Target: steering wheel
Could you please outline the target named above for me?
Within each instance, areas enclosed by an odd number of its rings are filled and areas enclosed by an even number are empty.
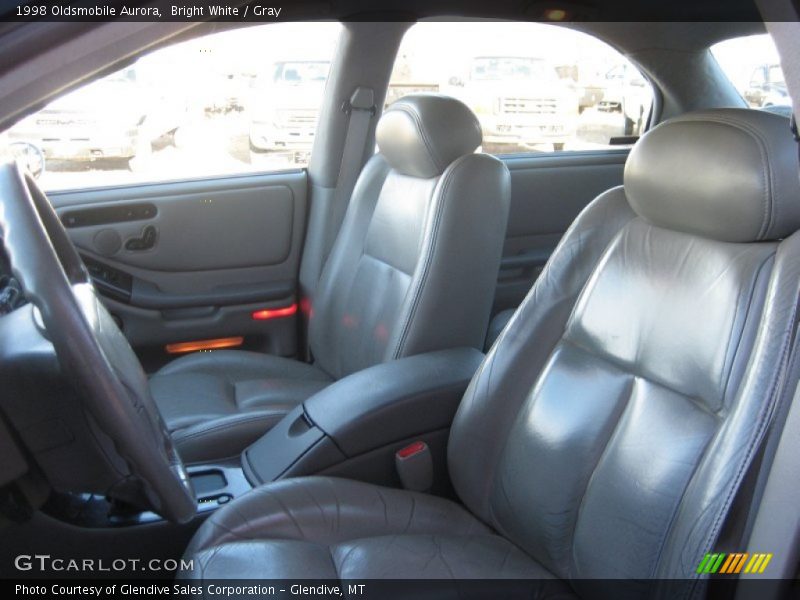
[[[127,340],[101,302],[82,261],[51,205],[30,174],[24,173],[16,161],[0,164],[0,226],[10,264],[28,299],[38,311],[48,339],[53,345],[63,371],[74,376],[85,407],[101,430],[110,438],[129,471],[120,473],[120,479],[111,488],[109,495],[148,507],[165,518],[177,522],[186,522],[197,512],[195,496],[186,471],[150,393],[146,376]]]

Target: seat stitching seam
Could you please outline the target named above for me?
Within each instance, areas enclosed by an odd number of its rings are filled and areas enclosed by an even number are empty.
[[[741,335],[745,328],[752,309],[756,293],[756,286],[761,275],[767,264],[775,257],[774,251],[766,257],[759,266],[757,270],[746,302],[747,306],[745,313],[745,320],[742,326],[740,334],[733,350],[733,354],[731,358],[730,367],[727,374],[725,383],[723,387],[723,402],[727,398],[728,390],[734,369],[733,369],[741,347],[743,335]],[[731,331],[729,338],[733,338],[733,331]],[[730,339],[728,343],[730,346]]]
[[[228,422],[210,427],[201,430],[183,434],[180,430],[174,432],[173,436],[176,442],[201,437],[207,434],[219,432],[231,428],[235,428],[240,425],[246,425],[261,420],[267,420],[276,417],[283,417],[287,413],[279,414],[255,416],[239,419],[233,422]]]
[[[423,125],[421,117],[417,111],[412,107],[406,104],[396,104],[393,110],[398,110],[409,116],[412,120],[422,140],[430,159],[434,166],[438,170],[442,169],[441,161],[437,153],[434,152],[433,146],[429,139],[426,131]]]
[[[631,402],[633,397],[634,389],[638,377],[632,374],[630,382],[628,386],[624,407],[620,410],[619,414],[605,441],[602,452],[599,455],[583,488],[580,501],[575,512],[575,517],[572,522],[569,538],[571,542],[571,551],[569,552],[570,562],[567,568],[569,573],[577,574],[574,570],[577,566],[577,560],[575,542],[575,537],[585,502],[590,488],[600,465],[610,450],[611,445],[621,426],[626,413],[630,410]]]
[[[430,239],[427,241],[423,261],[422,269],[417,282],[412,291],[411,305],[408,316],[403,324],[400,336],[392,358],[401,357],[407,343],[409,333],[421,300],[430,271],[436,249],[439,243],[439,231],[446,203],[446,198],[456,172],[464,163],[465,156],[456,160],[449,171],[445,173],[444,180],[440,183],[441,188],[438,194],[434,192],[437,197],[433,223],[431,227]]]
[[[769,400],[762,409],[755,434],[751,437],[744,460],[740,462],[736,475],[729,485],[728,492],[721,508],[718,512],[709,534],[702,549],[709,549],[717,538],[724,519],[728,512],[745,472],[751,463],[753,455],[766,430],[770,416],[778,400],[780,384],[787,373],[791,342],[791,331],[790,335],[785,336],[781,353],[780,370],[772,379],[770,393],[766,396]],[[796,323],[798,311],[797,303],[795,302],[789,323]],[[686,597],[688,591],[683,595]]]
[[[329,545],[324,546],[327,550],[328,556],[332,566],[337,579],[341,582],[341,573],[333,555],[333,548]],[[349,551],[345,557],[345,561],[350,553]],[[354,546],[351,551],[355,549]]]
[[[362,257],[368,258],[380,263],[409,277],[412,277],[412,273],[409,273],[393,264],[372,254],[367,251],[362,252]]]
[[[703,398],[696,397],[674,388],[669,385],[664,383],[659,380],[643,374],[637,370],[631,368],[614,357],[610,355],[600,354],[595,350],[565,336],[559,341],[564,344],[572,346],[588,354],[593,358],[600,360],[612,366],[620,372],[642,380],[650,384],[664,389],[689,401],[702,412],[720,418],[720,413],[710,410],[703,402]]]

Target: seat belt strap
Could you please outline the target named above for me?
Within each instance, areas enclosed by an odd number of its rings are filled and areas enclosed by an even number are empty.
[[[348,124],[342,151],[341,161],[335,189],[331,197],[331,210],[322,232],[323,244],[319,263],[321,267],[315,277],[318,280],[330,253],[343,221],[354,188],[362,167],[365,148],[369,134],[371,121],[377,112],[374,99],[374,92],[371,88],[359,86],[354,91],[350,98],[342,103],[341,111],[348,116]],[[307,339],[304,344],[306,361],[311,362],[313,358]],[[307,326],[301,326],[302,331],[307,331]]]
[[[349,116],[347,131],[343,148],[339,172],[336,183],[336,189],[333,196],[333,208],[328,227],[326,248],[322,263],[324,265],[343,220],[354,187],[363,165],[363,158],[371,121],[376,112],[373,89],[360,86],[355,89],[349,100],[344,101],[341,107],[342,112]]]
[[[797,21],[797,13],[789,6],[780,6],[785,3],[778,3],[771,0],[755,0],[762,15],[767,30],[776,43],[785,80],[795,116],[800,115],[800,25]]]

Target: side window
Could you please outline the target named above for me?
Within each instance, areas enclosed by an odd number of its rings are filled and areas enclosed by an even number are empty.
[[[791,107],[791,101],[781,68],[777,50],[771,37],[767,33],[730,39],[714,45],[711,50],[720,66],[732,83],[752,108]]]
[[[45,190],[118,185],[290,169],[307,166],[330,65],[341,28],[339,23],[283,23],[252,27],[203,37],[153,52],[129,66],[55,100],[35,114],[28,116],[3,134],[6,141],[42,157],[45,167],[39,181]]]
[[[498,154],[605,149],[629,140],[620,138],[639,135],[646,125],[652,102],[652,90],[649,83],[631,63],[610,47],[589,35],[550,25],[523,23],[430,23],[418,23],[407,32],[398,54],[387,94],[387,105],[406,94],[423,91],[437,92],[460,98],[476,113],[483,130],[483,151]]]
[[[765,75],[765,71],[763,67],[757,67],[753,72],[752,76],[749,83],[749,87],[759,87],[763,86],[766,82]]]

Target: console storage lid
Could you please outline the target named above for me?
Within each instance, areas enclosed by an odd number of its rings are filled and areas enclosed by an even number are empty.
[[[466,387],[483,359],[483,353],[473,348],[458,348],[423,354],[388,362],[357,372],[334,383],[305,401],[305,412],[311,422],[332,439],[345,455],[351,457],[417,434],[449,428]]]
[[[422,354],[377,365],[345,377],[319,392],[294,409],[271,430],[244,451],[242,461],[245,474],[253,486],[287,477],[315,474],[342,467],[349,461],[369,454],[373,471],[381,471],[386,463],[393,464],[396,445],[406,440],[434,432],[441,434],[449,429],[464,392],[483,358],[483,354],[474,348],[460,348]],[[358,478],[356,472],[345,469],[340,475]]]

